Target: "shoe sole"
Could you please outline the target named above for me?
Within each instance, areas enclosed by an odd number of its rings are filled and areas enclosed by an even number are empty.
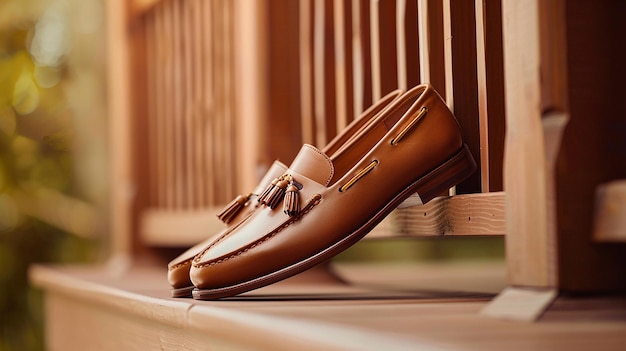
[[[418,193],[423,203],[426,203],[446,190],[458,184],[473,174],[477,166],[467,146],[463,145],[460,151],[451,158],[413,183],[403,191],[397,195],[371,218],[355,231],[336,243],[316,254],[292,265],[266,275],[236,285],[215,289],[193,289],[192,295],[194,299],[203,300],[212,300],[232,296],[268,285],[293,276],[317,265],[337,255],[357,242],[368,233],[394,209],[407,198],[414,193]],[[444,178],[443,182],[437,181]]]
[[[181,298],[192,297],[192,292],[195,287],[193,285],[188,287],[180,288],[172,288],[171,291],[171,297],[174,298]]]

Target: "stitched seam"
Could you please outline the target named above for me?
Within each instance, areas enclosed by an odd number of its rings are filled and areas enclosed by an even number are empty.
[[[264,237],[260,240],[255,242],[248,246],[232,254],[222,258],[199,264],[195,262],[194,267],[201,268],[219,264],[239,256],[256,247],[268,241],[289,226],[299,220],[310,211],[320,203],[321,197],[319,194],[316,194],[309,202],[306,206],[308,207],[297,216],[295,217],[291,217],[285,222],[281,225],[269,233]],[[213,245],[210,245],[205,251],[209,250]]]
[[[170,267],[169,268],[170,271],[174,270],[183,266],[188,263],[191,263],[192,259],[193,261],[193,256],[192,258],[189,258]]]
[[[210,244],[205,248],[198,254],[196,254],[192,260],[193,267],[194,266],[196,266],[195,262],[199,261],[204,254],[212,247],[221,241],[229,235],[237,228],[243,223],[247,221],[252,215],[252,214],[257,211],[251,211],[245,218],[241,220],[238,224],[228,228],[228,230],[224,233],[217,239]]]

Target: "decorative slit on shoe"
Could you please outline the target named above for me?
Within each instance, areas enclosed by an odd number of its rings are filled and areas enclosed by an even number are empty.
[[[420,110],[416,117],[404,128],[402,129],[398,135],[391,140],[391,145],[395,146],[399,143],[402,138],[414,127],[421,118],[427,114],[428,110],[427,106],[423,106]]]
[[[354,185],[354,184],[366,175],[372,170],[379,164],[379,160],[373,160],[369,165],[360,171],[353,177],[347,182],[339,188],[339,192],[344,192]]]

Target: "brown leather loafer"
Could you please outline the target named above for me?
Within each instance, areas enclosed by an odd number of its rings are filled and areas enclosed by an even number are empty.
[[[218,215],[228,226],[222,231],[197,244],[168,263],[168,281],[172,287],[171,292],[172,297],[190,297],[194,287],[190,279],[189,274],[193,258],[205,248],[226,233],[233,227],[239,226],[241,221],[245,221],[258,207],[253,205],[257,203],[256,198],[260,195],[264,187],[274,179],[281,176],[288,168],[277,160],[268,171],[259,184],[249,195],[240,195],[235,199]],[[376,116],[402,94],[402,90],[395,90],[384,97],[365,111],[324,147],[325,154],[332,155],[343,150],[343,146],[349,144],[352,139],[373,122]]]
[[[191,263],[194,256],[200,252],[219,236],[220,232],[218,235],[214,235],[190,248],[168,263],[168,281],[172,287],[171,292],[171,297],[191,297],[191,292],[194,287],[189,277],[189,271],[191,267]],[[286,172],[287,166],[276,160],[266,173],[257,187],[248,197],[239,195],[233,202],[241,205],[238,213],[231,213],[230,218],[226,218],[227,224],[236,223],[250,214],[255,208],[254,204],[256,203],[255,198],[263,189],[268,182]],[[222,232],[228,229],[227,226]]]
[[[460,126],[437,92],[429,85],[420,85],[402,95],[330,156],[310,145],[305,145],[284,174],[269,184],[258,199],[259,209],[237,225],[229,228],[194,258],[190,272],[190,279],[196,287],[192,296],[197,299],[215,299],[235,295],[261,287],[294,275],[327,260],[357,242],[398,205],[413,193],[417,193],[424,203],[471,175],[476,170],[476,164],[463,140]]]

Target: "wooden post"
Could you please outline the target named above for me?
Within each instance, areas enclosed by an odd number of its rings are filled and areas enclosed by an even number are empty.
[[[541,73],[539,10],[540,0],[520,2],[513,0],[504,0],[502,4],[503,16],[503,32],[505,65],[506,113],[507,119],[506,150],[504,168],[504,187],[507,198],[507,229],[506,246],[509,283],[515,285],[542,287],[551,287],[556,285],[554,252],[555,248],[549,245],[553,240],[555,234],[548,224],[549,220],[553,220],[554,209],[548,207],[550,193],[546,186],[548,177],[545,162],[544,129],[542,123],[541,98],[542,92]]]
[[[508,279],[510,286],[543,289],[544,294],[538,297],[531,294],[517,294],[508,289],[484,311],[488,314],[502,316],[529,315],[528,309],[545,309],[556,292],[569,291],[582,292],[625,291],[626,247],[613,244],[596,244],[593,239],[594,199],[596,188],[604,182],[626,177],[626,167],[615,167],[626,163],[624,109],[623,104],[615,103],[624,97],[620,84],[626,73],[621,67],[625,55],[613,47],[625,36],[626,28],[617,14],[626,10],[626,4],[609,0],[590,3],[582,1],[528,1],[504,0],[502,4],[506,89],[507,124],[504,184],[507,198],[507,233],[506,240]],[[512,313],[505,311],[523,305],[526,312]],[[541,313],[531,313],[531,318],[537,318]],[[534,306],[519,302],[534,301]]]

